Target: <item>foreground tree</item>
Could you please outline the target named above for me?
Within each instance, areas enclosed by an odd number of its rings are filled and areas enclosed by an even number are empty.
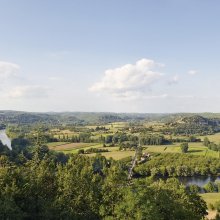
[[[185,220],[189,219],[194,220],[199,220],[203,218],[206,213],[206,204],[200,197],[195,194],[188,194],[184,186],[180,184],[178,180],[172,179],[166,182],[160,181],[153,184],[148,187],[136,186],[123,190],[124,194],[124,198],[117,206],[115,213],[115,219],[124,219],[151,220],[155,219],[160,220]]]
[[[170,179],[165,182],[161,181],[153,182],[153,178],[145,180],[133,180],[128,183],[127,176],[128,165],[121,161],[108,160],[104,157],[99,155],[95,157],[88,157],[81,155],[71,155],[66,163],[61,162],[45,147],[37,147],[32,158],[23,163],[16,164],[15,162],[10,161],[10,157],[5,156],[0,156],[0,219],[75,219],[79,220],[96,219],[116,219],[159,220],[198,220],[203,218],[206,213],[206,207],[205,203],[199,196],[194,193],[190,193],[175,179]]]

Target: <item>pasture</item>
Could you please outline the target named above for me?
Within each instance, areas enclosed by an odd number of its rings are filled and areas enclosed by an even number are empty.
[[[202,142],[206,136],[211,142],[216,142],[214,143],[219,144],[220,142],[220,133],[216,133],[216,134],[204,136],[199,136],[199,138],[201,138]]]
[[[210,204],[214,205],[217,201],[220,201],[220,193],[202,193],[204,194],[200,194],[200,195],[204,200],[207,204],[207,205]]]
[[[72,143],[64,142],[63,144],[55,145],[55,143],[62,143],[60,142],[53,142],[48,144],[49,149],[62,152],[67,153],[77,153],[79,149],[87,149],[93,147],[98,148],[102,146],[101,144],[95,143]]]
[[[187,153],[187,154],[198,155],[209,157],[219,158],[219,152],[214,151],[210,150],[201,143],[189,143],[189,149]],[[178,143],[176,143],[172,145],[166,145],[154,146],[156,145],[150,146],[145,146],[147,149],[143,151],[153,153],[181,153],[180,146],[180,144]]]
[[[99,143],[80,143],[58,142],[51,142],[53,143],[48,143],[48,147],[53,150],[60,151],[66,153],[77,153],[81,149],[95,148],[104,149],[108,149],[110,152],[106,152],[100,153],[108,158],[112,157],[112,158],[117,160],[125,158],[129,156],[133,156],[135,151],[130,150],[119,151],[119,146],[113,147],[109,147],[103,148],[103,144]],[[143,146],[144,148],[143,152],[152,153],[181,153],[180,143],[176,143],[168,145],[147,145]],[[204,146],[202,142],[197,142],[193,143],[189,143],[189,149],[187,154],[198,155],[209,157],[220,158],[220,153],[215,151],[211,150]],[[129,125],[128,123],[122,122],[115,123],[109,123],[102,126],[110,130],[105,132],[99,131],[92,132],[92,136],[91,138],[94,142],[98,142],[101,136],[105,137],[108,135],[112,135],[119,129]],[[208,135],[209,140],[219,144],[220,140],[220,133],[217,133],[213,135]],[[61,132],[65,135],[71,137],[71,135],[80,135],[75,132],[71,132],[68,130],[63,130],[59,132]],[[145,126],[155,126],[155,122],[150,123],[146,123]],[[95,129],[97,126],[86,126],[86,128]],[[161,123],[157,123],[158,128],[164,125]],[[199,136],[198,138],[204,139],[205,136]],[[94,153],[89,155],[91,156],[95,155]],[[56,133],[55,137],[59,135]]]
[[[134,151],[125,151],[113,150],[111,151],[102,153],[100,153],[104,156],[109,159],[110,158],[114,158],[112,159],[119,160],[127,157],[131,157],[134,156]],[[95,153],[91,154],[87,154],[85,155],[91,156],[95,156]]]
[[[118,146],[112,147],[103,147],[103,145],[99,143],[78,143],[58,142],[53,142],[48,144],[48,147],[52,150],[60,151],[66,153],[77,153],[79,149],[83,149],[85,150],[89,148],[109,149],[109,152],[106,152],[100,153],[107,158],[113,157],[111,158],[118,160],[134,155],[134,151],[132,150],[126,150],[120,151]],[[152,153],[181,153],[180,146],[179,142],[171,145],[146,145],[142,147],[144,147],[143,152]],[[214,151],[210,150],[201,143],[189,143],[189,149],[187,153],[188,154],[205,156],[206,157],[210,157],[219,158],[219,152]],[[94,152],[93,154],[89,154],[89,156],[94,156],[95,154]]]

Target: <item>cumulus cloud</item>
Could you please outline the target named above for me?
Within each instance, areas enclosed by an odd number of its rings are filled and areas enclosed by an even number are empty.
[[[123,98],[127,99],[129,97],[135,99],[141,96],[147,90],[151,87],[149,86],[156,82],[161,78],[163,74],[158,72],[154,71],[154,68],[161,66],[152,60],[146,59],[142,59],[133,64],[127,64],[123,66],[114,69],[110,69],[106,70],[104,75],[102,79],[91,87],[90,86],[90,91],[99,92],[107,92],[114,96],[114,97]]]
[[[198,71],[196,70],[189,70],[188,73],[190,75],[194,75],[198,74]]]
[[[46,87],[38,85],[27,85],[23,86],[18,86],[14,88],[13,87],[7,96],[10,98],[42,98],[47,97],[48,89],[48,87]]]
[[[19,70],[20,70],[20,66],[14,63],[4,62],[6,61],[0,61],[0,77],[4,79],[5,78],[11,77],[12,76],[16,76]]]

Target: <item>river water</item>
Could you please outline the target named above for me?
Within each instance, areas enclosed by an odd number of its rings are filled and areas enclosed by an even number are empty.
[[[4,145],[8,145],[6,146],[10,149],[12,149],[11,146],[11,141],[7,135],[5,130],[0,130],[0,139],[1,141]]]
[[[198,185],[199,187],[203,187],[205,185],[209,182],[211,182],[220,181],[220,176],[216,177],[212,176],[196,176],[194,177],[178,177],[179,181],[185,185],[188,186],[194,184],[194,185]]]

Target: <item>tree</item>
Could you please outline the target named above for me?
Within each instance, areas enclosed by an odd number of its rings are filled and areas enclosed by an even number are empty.
[[[188,151],[188,147],[189,149],[188,143],[181,143],[180,147],[182,152],[183,153],[187,153]]]
[[[210,143],[209,139],[206,137],[205,137],[203,142],[204,146],[208,147],[208,146]]]
[[[208,182],[204,187],[204,189],[205,191],[210,193],[211,192],[216,192],[217,190],[217,189],[216,185],[212,182]]]
[[[84,154],[85,153],[84,149],[79,149],[78,152],[78,154]]]
[[[195,184],[193,184],[189,186],[188,189],[190,193],[199,193],[201,190],[199,186]]]
[[[107,135],[105,139],[105,143],[107,144],[112,143],[113,135]]]
[[[126,219],[133,220],[131,219],[144,220],[170,220],[183,219],[199,220],[203,218],[206,214],[206,204],[200,197],[195,194],[188,194],[184,186],[180,184],[178,180],[174,179],[170,179],[165,182],[163,181],[159,181],[145,187],[139,187],[139,185],[134,185],[130,188],[122,188],[123,196],[120,202],[116,206],[114,213],[114,219],[120,219],[124,220]]]

